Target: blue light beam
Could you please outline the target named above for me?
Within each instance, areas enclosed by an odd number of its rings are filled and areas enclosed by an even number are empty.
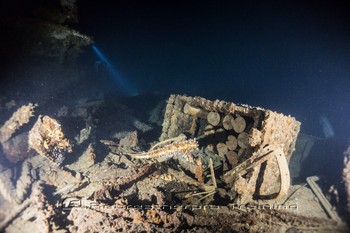
[[[97,47],[93,45],[92,48],[100,60],[106,63],[108,71],[109,71],[114,79],[118,84],[120,87],[120,88],[124,95],[129,96],[133,96],[138,95],[138,91],[128,82],[128,80],[123,77],[122,76],[118,70],[111,64],[107,58]]]

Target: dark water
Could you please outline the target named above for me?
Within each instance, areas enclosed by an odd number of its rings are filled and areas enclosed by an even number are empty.
[[[94,36],[96,44],[134,85],[138,87],[139,92],[184,93],[190,95],[198,95],[213,99],[220,99],[262,107],[293,115],[303,123],[302,132],[323,136],[318,118],[322,115],[327,116],[332,125],[337,136],[348,138],[350,127],[350,69],[350,31],[346,15],[347,6],[339,3],[299,2],[280,4],[259,3],[251,4],[235,3],[228,1],[177,1],[173,3],[158,1],[121,1],[113,5],[102,2],[96,6],[81,2],[81,30]]]
[[[97,48],[105,55],[118,72],[139,94],[150,93],[199,95],[211,99],[220,99],[262,107],[294,116],[302,122],[302,132],[323,137],[322,128],[318,120],[322,115],[326,116],[334,129],[335,136],[341,138],[349,138],[350,126],[350,35],[349,6],[341,2],[291,1],[282,3],[256,2],[251,4],[232,1],[112,1],[102,0],[100,1],[78,1],[79,22],[72,27],[93,37]],[[56,87],[50,80],[58,80],[62,78],[58,72],[53,72],[45,67],[36,72],[29,68],[25,72],[19,60],[16,65],[4,66],[2,70],[2,77],[8,79],[0,85],[8,90],[15,86],[44,86],[43,90],[51,99],[58,95],[51,94]],[[73,78],[67,87],[62,88],[59,93],[69,97],[69,91],[77,90],[86,81],[90,81],[96,85],[111,87],[115,93],[123,93],[111,77],[99,79],[90,74],[89,80],[78,81]],[[92,49],[88,47],[80,59],[84,67],[78,73],[92,73],[98,57],[94,54]],[[15,5],[4,10],[3,15],[27,15],[36,7],[24,1],[20,10]],[[12,80],[15,75],[19,80],[15,85],[7,80]],[[64,79],[70,79],[70,75],[65,75]],[[26,76],[26,80],[21,80],[20,76]],[[15,56],[21,58],[22,53]],[[34,93],[38,96],[43,93]]]

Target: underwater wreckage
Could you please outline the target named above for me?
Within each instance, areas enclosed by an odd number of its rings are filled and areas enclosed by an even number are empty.
[[[185,230],[199,231],[248,232],[300,230],[347,232],[348,228],[332,208],[324,209],[323,205],[330,205],[318,187],[316,178],[307,179],[310,186],[292,184],[289,164],[296,147],[300,124],[295,118],[261,108],[218,100],[212,101],[199,97],[171,95],[167,101],[158,142],[150,141],[145,135],[152,130],[149,122],[140,122],[129,109],[133,107],[114,103],[105,100],[81,103],[73,108],[62,107],[55,116],[42,116],[32,103],[21,107],[0,127],[1,148],[0,199],[0,230],[6,232],[26,232],[30,231],[63,232],[147,231],[178,232]],[[80,121],[85,127],[74,133],[68,131],[63,122]],[[102,125],[90,120],[100,117]],[[22,146],[20,154],[13,152]],[[18,145],[17,140],[27,143]],[[313,201],[317,197],[321,203]]]

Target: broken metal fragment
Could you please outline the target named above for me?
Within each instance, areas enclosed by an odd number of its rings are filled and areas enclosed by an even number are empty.
[[[29,122],[30,118],[34,116],[34,109],[37,105],[30,103],[27,105],[25,105],[20,108],[15,112],[13,114],[10,119],[9,119],[5,122],[3,126],[0,127],[0,143],[3,143],[10,139],[13,134],[21,127]]]
[[[37,121],[29,133],[29,137],[28,141],[29,147],[37,151],[41,155],[45,157],[59,165],[62,163],[65,158],[65,154],[72,151],[70,143],[65,137],[64,133],[62,132],[61,125],[54,119],[47,116],[42,116],[40,115]]]
[[[312,177],[308,177],[306,180],[312,190],[318,199],[329,217],[339,223],[342,223],[342,221],[338,215],[333,209],[332,206],[322,192],[320,188],[315,182],[319,180],[319,177],[315,176],[310,176]]]

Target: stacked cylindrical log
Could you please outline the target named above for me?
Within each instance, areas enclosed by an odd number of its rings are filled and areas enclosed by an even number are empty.
[[[247,116],[243,117],[237,114],[227,113],[229,114],[224,114],[220,112],[214,111],[207,111],[201,108],[196,106],[192,106],[186,103],[183,108],[183,113],[198,118],[205,120],[207,124],[202,126],[202,131],[204,135],[207,140],[207,144],[205,146],[205,153],[214,153],[218,154],[222,158],[226,157],[228,164],[232,166],[236,166],[238,162],[238,158],[244,154],[247,148],[249,148],[249,136],[248,132],[250,127],[247,127]]]
[[[218,126],[221,121],[221,118],[219,113],[217,112],[209,112],[207,116],[207,119],[208,123],[214,126]]]
[[[240,116],[236,117],[238,118],[232,119],[231,123],[235,132],[238,133],[242,133],[246,128],[246,122],[244,118]]]
[[[233,135],[229,135],[227,138],[226,144],[229,150],[233,151],[237,149],[238,143],[237,138]]]
[[[204,165],[208,163],[209,158],[214,159],[216,172],[218,172],[218,167],[222,167],[224,175],[227,170],[234,169],[235,167],[253,156],[259,155],[259,151],[266,145],[273,145],[279,147],[283,152],[288,160],[295,148],[296,139],[300,129],[300,122],[296,121],[293,117],[287,116],[257,107],[243,105],[217,100],[212,101],[199,97],[192,97],[175,95],[171,95],[167,104],[163,126],[161,141],[175,137],[183,132],[190,133],[192,137],[197,137],[202,150],[208,156],[202,157]],[[238,194],[242,203],[252,200],[254,194],[268,195],[273,194],[278,190],[281,183],[276,175],[278,172],[278,167],[277,160],[268,160],[266,165],[252,171],[247,171],[247,179],[244,177],[241,179],[229,184]],[[242,183],[244,187],[244,195],[240,192],[238,188]]]
[[[234,119],[232,115],[226,115],[223,119],[223,126],[225,130],[232,130],[233,127],[232,122],[233,120],[234,122]]]
[[[207,118],[208,112],[198,107],[194,107],[186,103],[184,106],[183,112],[186,114],[191,115],[197,117],[201,117],[199,118],[205,119]]]
[[[207,148],[207,151],[216,150],[216,153],[221,157],[226,157],[228,163],[232,166],[236,166],[238,162],[238,157],[243,155],[245,151],[249,146],[249,136],[248,131],[247,122],[245,118],[239,115],[234,116],[233,114],[220,115],[220,113],[212,111],[207,114],[207,118],[208,126],[207,124],[204,131],[206,135],[214,135],[215,142],[214,145],[210,145],[210,148]]]

